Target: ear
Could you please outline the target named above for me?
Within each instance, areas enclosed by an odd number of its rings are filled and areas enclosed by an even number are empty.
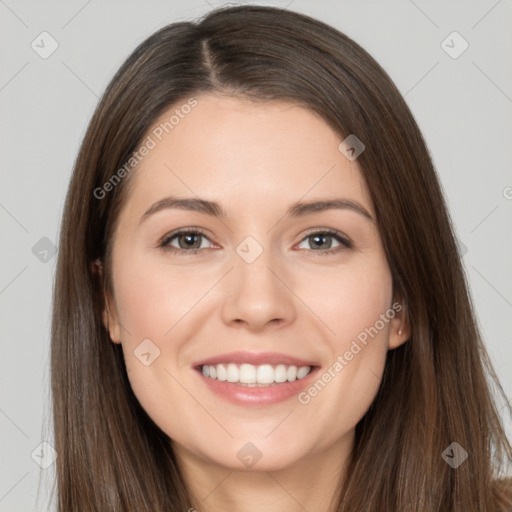
[[[394,316],[390,322],[390,328],[388,346],[389,350],[392,350],[398,347],[407,341],[410,337],[410,325],[407,306],[406,305],[405,300],[400,299],[394,301],[390,309],[392,311],[394,311]]]
[[[103,284],[103,264],[100,258],[98,258],[91,264],[93,273],[99,276],[100,282],[100,286],[103,291],[103,296],[104,300],[103,303],[102,320],[106,330],[109,332],[110,339],[115,343],[121,343],[121,327],[117,317],[117,309],[113,297],[105,291]]]

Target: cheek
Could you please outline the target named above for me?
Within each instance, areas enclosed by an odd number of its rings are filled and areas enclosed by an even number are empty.
[[[313,415],[319,419],[319,424],[327,422],[333,427],[332,435],[336,436],[349,429],[354,427],[367,411],[378,390],[387,355],[390,323],[395,314],[391,307],[392,297],[392,278],[386,261],[382,258],[377,263],[356,268],[345,269],[341,268],[325,277],[315,281],[317,285],[308,296],[308,304],[329,330],[327,336],[329,357],[313,385],[298,397],[305,413]]]
[[[135,256],[125,257],[131,252],[124,250],[123,257],[116,261],[114,285],[116,296],[117,311],[122,325],[122,344],[127,373],[133,391],[142,406],[153,420],[165,431],[179,436],[184,426],[198,420],[187,420],[187,416],[200,415],[194,408],[194,403],[180,383],[187,369],[184,365],[183,349],[199,324],[196,313],[201,308],[199,302],[219,278],[208,268],[201,267],[170,271],[162,262]],[[180,410],[178,415],[169,414],[169,410]]]
[[[180,353],[187,339],[182,330],[187,323],[192,307],[199,299],[198,294],[205,281],[196,281],[190,282],[182,272],[167,273],[150,261],[137,261],[136,257],[118,262],[115,286],[118,314],[123,327],[122,345],[128,377],[133,391],[142,407],[157,425],[167,434],[186,439],[186,426],[194,422],[193,413],[198,414],[191,406],[190,397],[179,383],[183,381],[179,366]]]
[[[372,327],[386,311],[390,308],[392,300],[392,278],[386,260],[382,257],[367,261],[363,261],[356,265],[341,266],[316,273],[306,282],[303,277],[298,277],[297,285],[300,289],[300,295],[311,310],[325,326],[330,342],[331,348],[338,352],[347,350],[352,340],[356,339],[359,334]],[[383,329],[379,322],[380,329],[386,334],[388,329]]]
[[[173,346],[178,349],[177,341],[173,336],[173,330],[183,322],[187,322],[187,316],[215,282],[217,277],[207,268],[197,266],[195,270],[176,269],[172,272],[165,265],[165,260],[132,257],[130,260],[126,259],[118,264],[115,285],[118,312],[125,328],[123,342],[131,345],[140,343],[143,339],[148,338],[153,340],[161,347],[169,345],[168,341],[173,337]]]

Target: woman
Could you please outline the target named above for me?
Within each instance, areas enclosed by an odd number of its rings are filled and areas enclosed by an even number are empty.
[[[111,81],[91,121],[78,156],[65,205],[55,288],[52,333],[52,374],[59,510],[207,511],[211,510],[406,511],[510,511],[512,503],[503,475],[512,450],[502,428],[486,377],[495,378],[478,331],[447,208],[428,151],[414,118],[388,75],[360,46],[333,28],[303,15],[275,8],[247,6],[214,11],[198,23],[175,23],[153,34],[134,51]]]

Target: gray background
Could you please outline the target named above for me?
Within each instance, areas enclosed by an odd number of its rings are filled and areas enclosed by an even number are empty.
[[[1,355],[0,360],[0,430],[1,436],[0,511],[47,510],[50,484],[53,478],[52,449],[39,443],[51,442],[48,356],[52,281],[56,267],[51,247],[58,242],[58,227],[70,173],[82,136],[101,92],[128,54],[156,29],[173,22],[195,18],[224,3],[219,1],[114,1],[98,0],[61,2],[0,0],[0,65],[1,154],[0,223],[2,246],[0,272]],[[484,338],[508,398],[512,399],[512,314],[512,225],[511,143],[512,139],[512,6],[510,0],[459,1],[289,1],[259,2],[307,13],[340,29],[368,50],[391,76],[407,101],[422,130],[436,165],[464,253],[464,265]],[[45,60],[31,47],[32,41],[48,50],[51,42],[38,36],[45,30],[59,43],[56,51]],[[455,30],[470,44],[466,51],[454,59],[453,54],[462,48],[462,41],[452,36],[442,43]],[[504,417],[504,400],[498,402],[509,434],[512,430],[510,418]]]

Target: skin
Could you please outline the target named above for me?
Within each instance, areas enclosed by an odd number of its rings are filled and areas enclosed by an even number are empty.
[[[410,333],[402,308],[307,405],[299,403],[296,396],[275,405],[245,408],[228,402],[208,390],[192,366],[197,360],[232,351],[279,352],[318,362],[322,373],[350,348],[352,341],[393,306],[392,279],[376,223],[351,209],[332,209],[300,218],[285,218],[284,213],[294,202],[338,198],[355,200],[376,218],[357,160],[351,162],[337,149],[342,139],[314,112],[286,102],[254,103],[234,97],[206,94],[197,97],[198,104],[144,159],[136,170],[113,240],[113,292],[103,317],[113,342],[122,344],[127,370],[134,393],[151,418],[169,436],[198,510],[280,511],[332,511],[330,501],[340,481],[353,442],[355,425],[364,415],[378,391],[387,352],[406,341]],[[220,203],[228,215],[222,220],[202,213],[167,208],[139,221],[154,202],[171,195],[203,198]],[[207,237],[198,239],[199,253],[186,255],[185,242],[177,237],[168,242],[183,253],[177,254],[158,249],[159,240],[176,228],[202,228]],[[252,264],[241,258],[235,248],[249,235],[264,249]],[[133,353],[143,339],[151,339],[161,354],[147,367]],[[345,248],[334,238],[327,237],[319,249],[310,234],[335,229],[353,242],[353,248]],[[262,458],[248,469],[236,455],[247,442],[255,444]],[[341,246],[339,253],[324,252]],[[167,120],[175,105],[162,118]]]

